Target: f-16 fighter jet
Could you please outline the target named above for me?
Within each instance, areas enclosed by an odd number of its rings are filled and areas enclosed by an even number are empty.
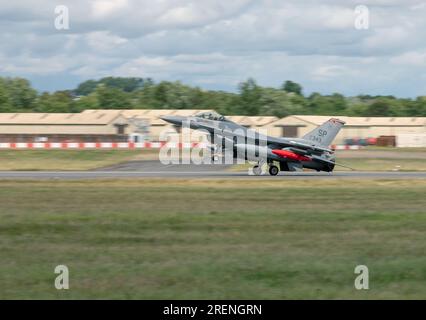
[[[262,174],[262,168],[266,163],[269,168],[269,174],[275,176],[281,171],[301,171],[305,168],[321,171],[332,172],[336,164],[334,152],[329,146],[345,123],[338,119],[332,118],[301,138],[277,137],[272,137],[247,128],[233,122],[214,112],[204,112],[191,117],[173,116],[164,116],[160,118],[180,128],[185,127],[197,130],[201,130],[207,134],[209,140],[212,144],[212,150],[224,152],[231,152],[232,159],[241,159],[255,162],[253,169],[253,174],[258,175]]]

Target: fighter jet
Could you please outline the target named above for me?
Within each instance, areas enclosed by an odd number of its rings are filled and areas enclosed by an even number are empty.
[[[329,146],[345,123],[335,118],[330,119],[301,138],[279,137],[274,137],[262,134],[235,123],[214,112],[204,112],[191,117],[173,116],[163,116],[161,119],[179,128],[186,126],[192,129],[201,130],[207,133],[214,150],[221,150],[221,152],[232,150],[232,158],[237,159],[242,159],[255,162],[252,172],[257,176],[263,173],[262,167],[267,163],[270,176],[275,176],[281,171],[301,171],[305,168],[321,171],[332,172],[336,164],[334,152]]]

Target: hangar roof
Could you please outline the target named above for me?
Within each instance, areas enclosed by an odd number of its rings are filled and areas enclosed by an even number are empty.
[[[246,126],[263,126],[270,123],[278,120],[278,118],[273,116],[239,116],[235,115],[237,116],[224,116],[229,120],[241,125]]]
[[[45,125],[60,124],[69,125],[73,124],[86,125],[102,125],[107,124],[120,117],[120,113],[116,112],[106,112],[103,109],[102,112],[92,113],[17,113],[0,113],[0,124],[11,125],[13,124],[18,125],[27,125],[31,124],[36,125]]]
[[[165,121],[161,120],[160,117],[166,115],[193,116],[198,113],[208,111],[214,111],[212,110],[190,109],[126,109],[118,110],[120,109],[110,110],[103,110],[89,109],[91,110],[86,110],[81,113],[84,114],[90,114],[99,113],[103,111],[116,112],[122,115],[126,118],[132,118],[134,117],[139,118],[148,119],[152,125],[169,125]]]
[[[77,113],[0,113],[0,125],[48,125],[57,124],[70,125],[74,124],[83,125],[103,125],[108,124],[117,119],[137,117],[149,120],[152,125],[167,125],[164,121],[158,118],[164,115],[171,115],[192,116],[201,112],[210,111],[214,110],[186,109],[179,110],[173,109],[130,109],[120,110],[92,109]],[[245,126],[280,126],[285,125],[291,121],[291,123],[307,123],[315,125],[320,125],[329,119],[337,116],[323,116],[295,115],[280,119],[270,116],[225,116],[230,120]],[[426,117],[356,117],[340,116],[336,117],[346,122],[346,126],[426,126]]]
[[[139,118],[149,119],[151,123],[155,125],[166,124],[160,117],[166,115],[193,116],[202,112],[213,112],[214,110],[210,109],[206,110],[202,109],[127,109],[119,110],[121,109],[110,110],[94,109],[90,109],[82,112],[82,114],[95,114],[105,112],[111,113],[116,112],[122,114],[126,118],[138,117]],[[226,118],[241,125],[248,126],[263,126],[274,121],[278,120],[278,118],[273,116],[226,116]]]
[[[307,122],[316,125],[320,125],[326,121],[331,118],[337,118],[342,120],[346,122],[346,126],[426,126],[426,117],[359,117],[337,116],[320,116],[298,115],[293,115],[277,120],[271,124],[275,126],[285,125],[290,119],[294,120],[298,120],[302,122]]]
[[[249,117],[245,116],[225,116],[226,118],[227,119],[240,125],[245,126],[252,126],[253,124]]]
[[[250,116],[248,117],[253,124],[257,126],[264,126],[277,120],[280,119],[274,116]]]

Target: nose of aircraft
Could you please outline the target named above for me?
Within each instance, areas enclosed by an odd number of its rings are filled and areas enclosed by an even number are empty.
[[[179,116],[161,116],[160,118],[165,121],[171,123],[175,125],[181,125],[183,120],[184,120],[183,117]]]

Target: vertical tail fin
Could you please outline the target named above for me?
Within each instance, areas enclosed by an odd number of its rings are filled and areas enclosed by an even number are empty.
[[[301,138],[308,141],[313,143],[318,146],[324,147],[328,147],[330,145],[345,123],[344,121],[334,118],[332,118],[320,126],[316,128]]]

